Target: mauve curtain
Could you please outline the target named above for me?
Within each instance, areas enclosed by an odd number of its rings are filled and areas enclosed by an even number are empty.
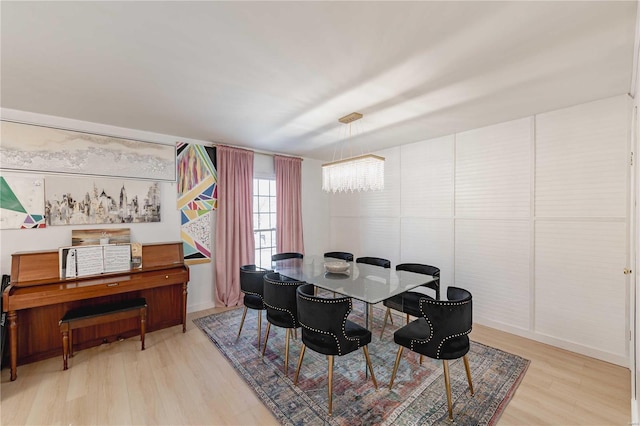
[[[220,145],[217,148],[218,204],[216,225],[215,248],[215,275],[216,279],[215,306],[231,306],[239,304],[242,300],[241,296],[239,267],[243,265],[254,263],[255,255],[255,243],[253,234],[252,215],[253,183],[253,166],[254,152]]]
[[[302,162],[302,158],[287,157],[275,155],[275,162],[276,186],[276,244],[278,252],[296,252],[304,254],[304,250],[302,216],[301,208],[302,178],[301,172]]]

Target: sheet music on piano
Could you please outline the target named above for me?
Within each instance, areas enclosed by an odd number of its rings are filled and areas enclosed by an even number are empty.
[[[126,271],[131,269],[131,248],[130,244],[112,244],[108,245],[84,246],[64,247],[59,249],[60,278],[71,278],[113,272]]]
[[[103,246],[104,272],[112,272],[125,271],[131,268],[131,244],[119,244],[117,245],[107,245]]]
[[[104,272],[104,267],[103,250],[102,246],[85,246],[80,248],[76,248],[76,274],[78,277],[90,275],[100,274]]]

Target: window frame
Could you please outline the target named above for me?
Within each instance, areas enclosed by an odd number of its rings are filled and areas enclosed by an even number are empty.
[[[271,269],[271,255],[277,253],[276,242],[276,199],[277,195],[275,181],[275,177],[254,177],[253,181],[252,208],[252,226],[254,235],[255,247],[255,265],[259,267]],[[267,233],[270,234],[270,244],[267,243],[267,238],[262,239]],[[260,220],[267,219],[266,224]]]

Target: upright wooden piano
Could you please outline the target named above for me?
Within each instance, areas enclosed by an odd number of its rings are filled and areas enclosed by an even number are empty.
[[[12,255],[11,283],[3,293],[3,311],[7,312],[9,339],[9,352],[12,381],[17,378],[17,365],[62,355],[62,343],[58,323],[67,310],[82,306],[89,306],[144,297],[148,305],[147,330],[152,331],[181,324],[186,332],[187,287],[189,279],[189,271],[183,260],[183,247],[181,242],[143,244],[141,269],[76,278],[59,278],[58,250],[50,251],[20,252]],[[81,349],[139,334],[139,324],[136,318],[78,329],[74,334],[74,348]]]

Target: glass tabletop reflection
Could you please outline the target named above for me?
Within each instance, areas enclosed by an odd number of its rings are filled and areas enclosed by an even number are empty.
[[[337,259],[331,259],[320,256],[306,256],[302,259],[287,259],[273,262],[272,267],[274,271],[293,279],[313,284],[318,287],[360,300],[372,304],[377,303],[426,283],[434,281],[432,276],[405,271],[399,271],[389,268],[354,262],[346,262],[349,266],[345,272],[338,273],[328,272],[324,264],[328,262],[334,263]]]

